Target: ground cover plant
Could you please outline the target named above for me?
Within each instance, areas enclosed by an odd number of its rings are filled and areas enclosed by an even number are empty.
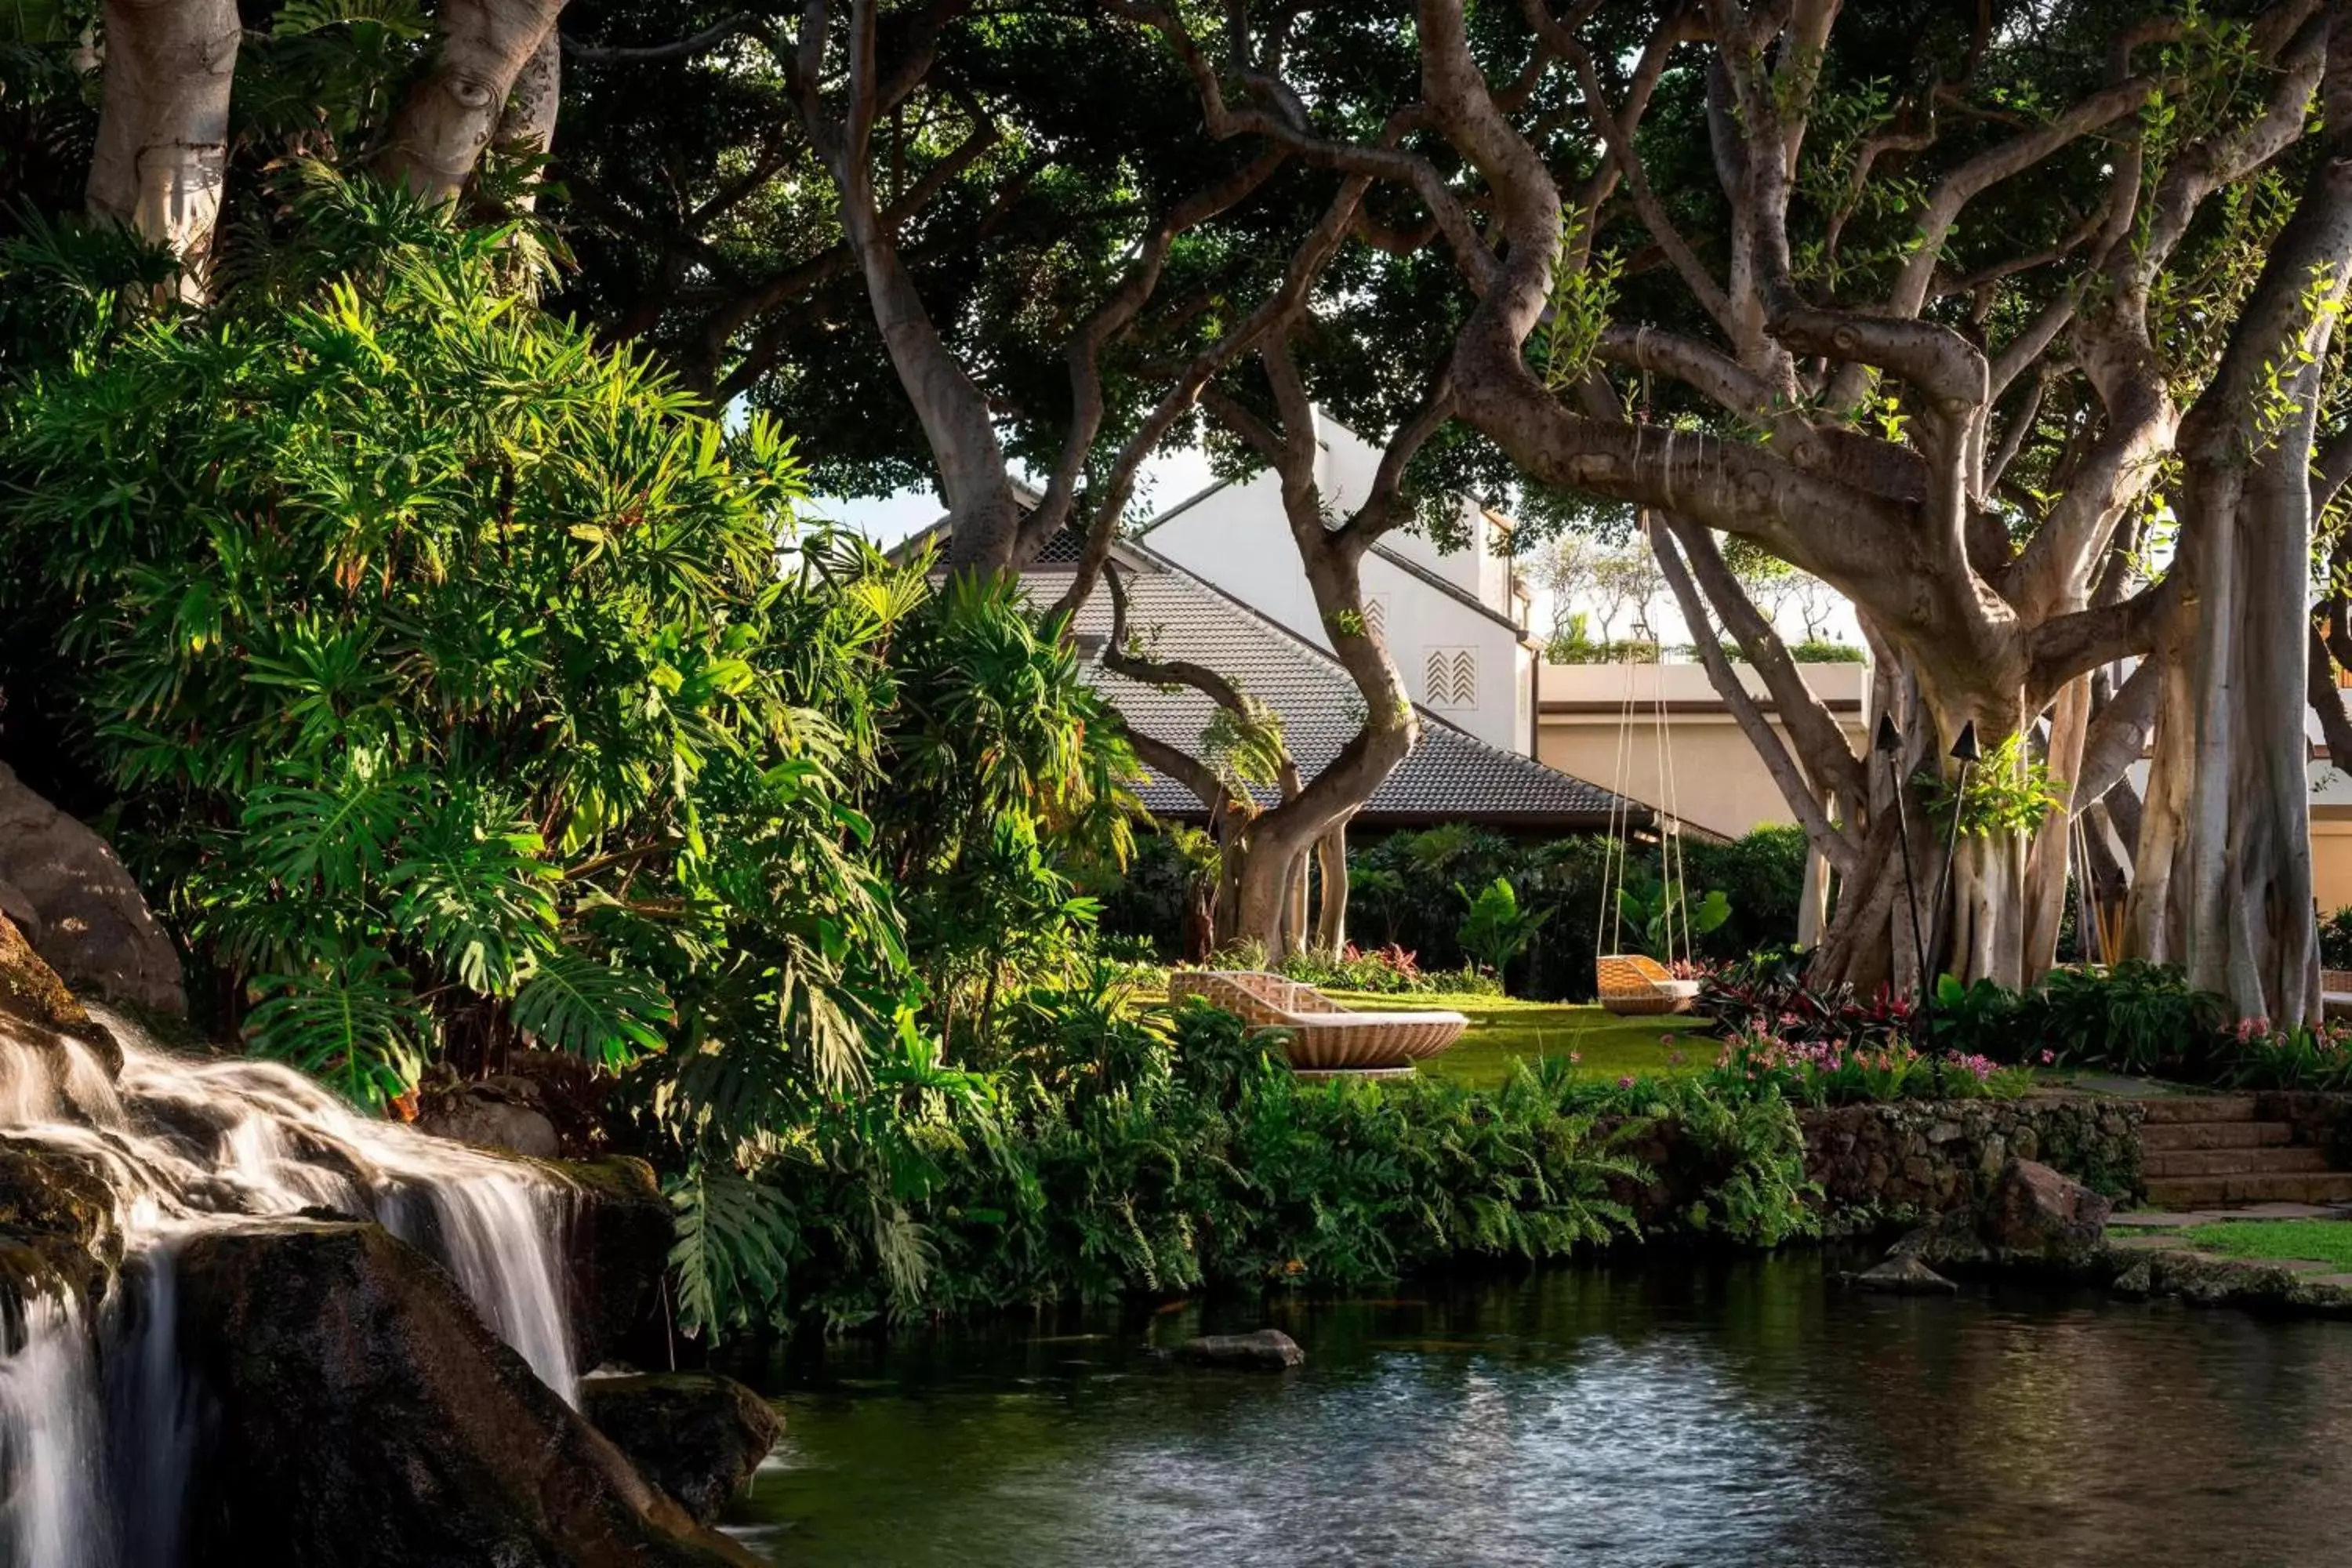
[[[1652,1125],[1671,1121],[1689,1145],[1699,1195],[1666,1224],[1767,1246],[1810,1228],[1794,1116],[1769,1089],[1727,1100],[1683,1079],[1594,1078],[1559,1059],[1516,1066],[1489,1089],[1434,1077],[1396,1082],[1308,1083],[1281,1065],[1275,1040],[1198,1003],[1171,1016],[1110,989],[1051,998],[995,1068],[950,1075],[912,1064],[877,1071],[877,1089],[898,1096],[898,1131],[877,1139],[857,1101],[826,1108],[744,1188],[780,1217],[780,1242],[758,1267],[698,1280],[693,1295],[716,1327],[816,1312],[836,1321],[1222,1289],[1352,1289],[1386,1282],[1419,1267],[1475,1259],[1537,1261],[1640,1233],[1620,1194],[1650,1176],[1626,1151]],[[887,1147],[911,1250],[894,1259],[873,1252],[872,1190],[848,1159],[852,1149]]]

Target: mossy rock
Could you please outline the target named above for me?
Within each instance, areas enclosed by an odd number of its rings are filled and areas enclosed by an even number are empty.
[[[87,1011],[49,965],[37,953],[14,922],[0,915],[0,1013],[34,1026],[44,1038],[61,1033],[84,1034],[94,1026]]]
[[[0,1137],[0,1286],[20,1301],[34,1295],[68,1294],[89,1301],[101,1296],[122,1260],[123,1240],[117,1225],[117,1199],[98,1161],[26,1140]]]

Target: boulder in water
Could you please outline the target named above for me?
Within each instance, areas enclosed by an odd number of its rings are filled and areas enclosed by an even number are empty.
[[[2101,1247],[2112,1203],[2107,1197],[2049,1167],[2032,1161],[2011,1158],[2002,1168],[1984,1203],[1978,1227],[1979,1237],[1997,1260],[2075,1267],[2089,1261]]]
[[[215,1420],[190,1489],[189,1562],[235,1562],[257,1568],[334,1563],[340,1568],[744,1568],[756,1561],[723,1537],[701,1529],[485,1328],[448,1275],[374,1224],[277,1220],[203,1232],[189,1238],[179,1257],[180,1346]]]
[[[782,1420],[767,1402],[740,1382],[712,1373],[672,1373],[593,1377],[582,1384],[582,1413],[635,1463],[642,1474],[675,1498],[698,1522],[709,1523],[770,1452],[782,1430]]]
[[[63,978],[97,994],[176,1016],[186,1012],[178,952],[151,912],[127,868],[102,838],[26,786],[9,766],[0,763],[0,880],[8,884],[10,903],[29,910],[36,928],[26,933],[35,950]]]
[[[1954,1293],[1958,1287],[1915,1255],[1896,1254],[1864,1272],[1851,1277],[1851,1282],[1856,1289],[1888,1294],[1914,1295]]]
[[[1264,1329],[1248,1334],[1197,1337],[1186,1341],[1177,1348],[1178,1358],[1201,1364],[1265,1371],[1280,1371],[1303,1365],[1306,1359],[1303,1350],[1286,1334],[1278,1330]]]

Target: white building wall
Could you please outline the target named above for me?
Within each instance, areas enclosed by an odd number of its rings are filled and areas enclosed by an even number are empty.
[[[1533,754],[1532,653],[1507,617],[1513,610],[1507,562],[1494,552],[1483,525],[1473,548],[1442,554],[1418,535],[1390,533],[1380,548],[1473,595],[1487,586],[1495,614],[1482,613],[1378,552],[1366,556],[1360,570],[1366,596],[1412,699],[1491,745],[1524,755]],[[1278,479],[1262,473],[1197,497],[1147,531],[1140,542],[1322,648],[1332,647],[1284,521]],[[1344,515],[1367,494],[1380,454],[1350,433],[1327,421],[1318,481],[1335,514]]]

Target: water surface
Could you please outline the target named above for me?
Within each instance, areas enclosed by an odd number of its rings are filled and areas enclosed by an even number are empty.
[[[1902,1300],[1845,1292],[1811,1254],[1755,1260],[1551,1270],[1516,1281],[1414,1291],[1409,1300],[1278,1308],[1213,1329],[1280,1325],[1309,1352],[1303,1372],[1273,1377],[1177,1367],[1142,1351],[1202,1327],[1188,1314],[1092,1325],[1101,1337],[1009,1329],[804,1347],[756,1372],[785,1411],[789,1430],[734,1524],[750,1542],[790,1564],[1055,1568],[1136,1563],[1292,1564],[2352,1564],[2352,1328],[2015,1289]]]

